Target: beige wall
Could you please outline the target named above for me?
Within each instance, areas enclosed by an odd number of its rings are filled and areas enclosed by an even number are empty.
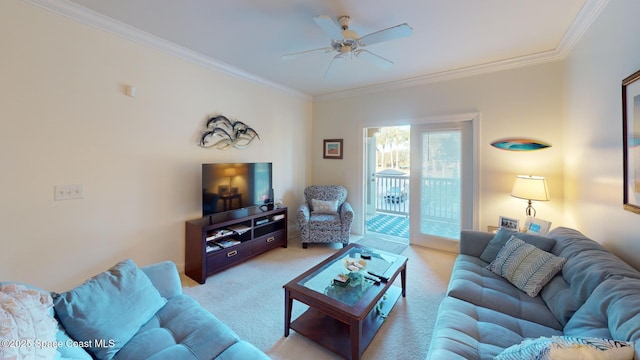
[[[640,267],[640,216],[622,209],[623,178],[621,80],[640,69],[640,49],[638,45],[640,2],[632,0],[617,0],[610,2],[588,30],[566,61],[565,82],[565,106],[566,112],[564,125],[566,210],[565,223],[579,229],[589,236],[599,241],[636,267]]]
[[[522,201],[508,196],[515,174],[523,173],[546,176],[549,182],[551,202],[535,204],[539,217],[552,221],[552,226],[574,227],[601,243],[634,266],[640,269],[640,216],[622,209],[623,170],[622,163],[622,116],[620,92],[622,79],[640,69],[640,48],[636,45],[640,26],[636,14],[640,13],[640,3],[633,0],[616,0],[609,3],[564,62],[541,65],[409,88],[316,103],[314,107],[312,183],[344,183],[350,190],[349,200],[356,206],[356,232],[363,230],[360,158],[362,154],[361,128],[367,124],[404,124],[439,115],[480,112],[480,202],[479,229],[495,224],[499,215],[515,216],[524,221]],[[554,146],[546,150],[524,153],[497,151],[488,145],[492,140],[509,136],[529,136],[550,142]],[[323,160],[321,150],[322,138],[341,138],[345,139],[345,157],[343,161]]]
[[[640,12],[640,3],[632,0],[611,1],[564,63],[557,62],[384,92],[316,102],[235,77],[146,47],[16,0],[0,1],[0,76],[4,86],[0,87],[0,163],[2,167],[0,205],[0,279],[22,281],[53,290],[65,290],[122,259],[131,258],[142,265],[169,258],[180,265],[184,262],[184,221],[199,216],[200,163],[222,161],[273,161],[276,198],[283,198],[293,216],[305,184],[335,183],[347,185],[357,215],[354,232],[362,232],[364,221],[362,203],[362,126],[405,124],[450,114],[479,113],[480,203],[479,230],[496,223],[499,215],[524,218],[524,202],[509,196],[515,174],[529,173],[548,177],[552,201],[536,204],[538,216],[559,225],[575,227],[602,243],[636,266],[640,268],[639,215],[622,210],[622,165],[620,81],[640,68],[640,49],[635,46],[640,27],[633,15]],[[246,150],[204,150],[195,145],[206,116],[220,113],[255,126],[262,138]],[[551,149],[526,153],[502,152],[489,146],[490,141],[507,136],[528,136],[551,142]],[[53,202],[53,185],[84,183],[85,199]],[[345,160],[322,160],[322,139],[344,138]],[[124,85],[133,85],[138,89],[136,98],[124,96]]]
[[[53,290],[62,291],[124,258],[130,258],[142,265],[165,259],[174,260],[180,267],[184,262],[184,221],[200,216],[200,166],[202,162],[273,161],[275,195],[289,205],[297,208],[303,186],[308,181],[305,167],[310,157],[305,138],[311,129],[311,100],[206,68],[179,57],[166,54],[16,0],[0,1],[0,78],[3,84],[0,88],[0,161],[2,174],[0,181],[0,279],[26,282]],[[197,147],[196,142],[208,115],[220,113],[253,126],[262,138],[247,149],[222,151]],[[85,199],[53,202],[54,184],[85,184]],[[137,97],[125,96],[124,85],[136,86]]]
[[[562,224],[563,198],[562,167],[562,63],[556,62],[420,86],[314,103],[312,177],[314,183],[336,183],[346,185],[349,190],[349,199],[356,213],[354,232],[361,232],[363,228],[363,209],[361,157],[362,153],[362,127],[383,124],[394,125],[428,121],[428,118],[467,113],[479,113],[479,150],[480,209],[478,229],[486,229],[486,225],[496,225],[500,214],[525,220],[525,201],[509,196],[516,174],[527,174],[544,176],[548,179],[551,201],[535,203],[539,217],[551,221],[556,225]],[[516,136],[532,137],[552,143],[552,148],[531,152],[513,152],[498,150],[489,145],[493,140]],[[344,138],[344,160],[322,160],[322,138]]]

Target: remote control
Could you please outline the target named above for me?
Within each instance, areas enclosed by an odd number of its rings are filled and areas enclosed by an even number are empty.
[[[388,282],[389,279],[386,277],[376,274],[372,273],[373,272],[368,272],[369,275],[379,278],[381,281],[381,282],[385,283]]]
[[[378,278],[370,275],[364,275],[365,278],[370,280],[374,282],[377,286],[378,285],[381,283],[381,279]]]

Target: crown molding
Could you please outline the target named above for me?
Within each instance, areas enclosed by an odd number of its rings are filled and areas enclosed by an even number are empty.
[[[192,50],[145,32],[141,30],[98,13],[67,0],[23,0],[23,1],[50,11],[113,34],[123,38],[182,58],[211,69],[242,79],[257,83],[305,100],[326,101],[343,98],[422,85],[522,67],[564,60],[608,3],[610,0],[587,0],[574,21],[559,43],[556,49],[540,53],[504,60],[434,73],[412,78],[366,86],[358,88],[312,96],[255,75]]]
[[[566,58],[577,44],[582,37],[609,2],[609,0],[587,0],[578,14],[576,18],[564,36],[557,48],[562,59]]]
[[[213,70],[219,71],[231,76],[266,86],[271,88],[305,100],[312,100],[312,96],[247,72],[233,66],[217,60],[203,54],[181,46],[143,31],[129,25],[103,15],[67,0],[22,0],[25,2],[107,32],[123,38],[187,60]]]
[[[370,85],[364,87],[335,92],[314,96],[313,100],[317,102],[334,100],[349,97],[423,85],[438,82],[452,80],[466,77],[517,68],[564,60],[606,6],[610,0],[587,0],[573,22],[561,40],[556,49],[536,54],[528,55],[515,58],[434,73],[412,78],[378,84]]]
[[[511,69],[563,60],[558,51],[551,51],[504,60],[439,72],[412,78],[373,85],[315,96],[313,100],[319,102],[340,99],[348,97],[412,87],[438,82],[447,81]]]

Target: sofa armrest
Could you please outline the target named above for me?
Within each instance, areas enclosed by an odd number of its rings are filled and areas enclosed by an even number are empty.
[[[310,210],[309,205],[305,202],[303,202],[299,208],[297,212],[297,220],[299,225],[302,226],[306,225],[308,223],[310,216]]]
[[[462,230],[460,238],[460,254],[471,255],[469,256],[479,257],[495,234],[487,232],[476,231],[470,230]]]
[[[340,210],[340,216],[342,220],[343,223],[348,224],[350,225],[352,221],[354,216],[354,212],[350,203],[346,202],[344,202]]]
[[[149,278],[153,284],[158,290],[161,296],[168,299],[182,294],[182,286],[179,274],[175,263],[168,261],[164,261],[147,266],[141,268],[143,271]]]

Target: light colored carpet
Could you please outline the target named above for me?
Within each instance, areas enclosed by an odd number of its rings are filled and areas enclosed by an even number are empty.
[[[184,292],[193,297],[208,310],[234,330],[241,338],[250,342],[274,359],[339,359],[337,355],[293,331],[288,337],[284,338],[284,294],[283,285],[340,249],[342,245],[311,245],[306,249],[302,249],[300,242],[295,239],[289,241],[289,247],[275,249],[210,277],[204,285],[185,286]],[[426,357],[439,303],[444,297],[455,255],[415,246],[408,246],[401,254],[409,258],[407,266],[407,298],[400,298],[373,340],[363,354],[363,359],[420,359]],[[307,306],[294,300],[292,318],[299,316]],[[399,276],[395,285],[399,286]]]

